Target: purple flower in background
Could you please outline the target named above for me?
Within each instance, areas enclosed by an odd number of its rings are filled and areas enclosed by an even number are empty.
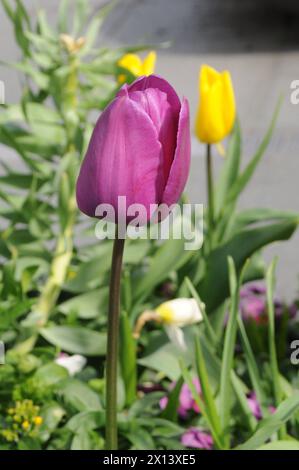
[[[179,402],[178,413],[181,418],[186,419],[189,411],[193,411],[196,413],[200,413],[200,410],[194,399],[193,399],[191,391],[187,384],[183,384],[180,393],[179,398]],[[197,378],[193,379],[193,383],[199,395],[201,393],[201,389],[199,381]],[[166,396],[160,400],[160,405],[161,409],[165,409],[167,405],[168,401],[168,397]],[[171,384],[171,389],[174,389],[175,383]]]
[[[128,207],[134,204],[142,205],[146,209],[147,221],[152,217],[152,206],[163,204],[169,207],[178,201],[185,186],[189,173],[191,146],[190,142],[189,105],[186,99],[180,100],[176,92],[166,80],[156,75],[138,78],[131,86],[125,84],[99,118],[93,132],[89,146],[79,174],[76,191],[78,207],[82,212],[91,217],[102,217],[106,214],[96,213],[96,208],[101,204],[109,205],[114,209],[117,220],[129,222],[136,216],[136,209],[129,216]],[[126,197],[124,204],[119,208],[119,197]]]
[[[247,402],[252,413],[255,417],[258,421],[259,420],[262,418],[262,414],[260,405],[257,399],[256,394],[255,392],[251,392],[247,394]]]
[[[246,322],[252,320],[258,324],[267,324],[268,321],[267,310],[266,289],[264,285],[255,283],[245,285],[241,290],[240,295],[240,308],[243,320]],[[289,314],[290,318],[294,318],[297,312],[297,308],[295,304],[293,304],[289,307],[285,306],[280,300],[274,300],[275,315],[278,320],[283,314],[286,310]]]
[[[193,427],[192,427],[186,431],[182,436],[181,438],[181,442],[185,447],[203,449],[207,450],[211,450],[213,445],[213,440],[211,436],[207,433],[204,432],[197,428]]]
[[[260,404],[257,399],[256,393],[253,391],[247,394],[247,402],[252,413],[255,417],[258,420],[262,419],[262,413]],[[269,406],[268,409],[270,413],[274,413],[276,409],[272,406]]]

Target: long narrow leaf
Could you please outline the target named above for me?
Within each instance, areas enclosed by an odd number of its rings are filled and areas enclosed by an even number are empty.
[[[243,274],[246,268],[246,263],[243,268],[238,280],[236,270],[232,257],[228,257],[229,277],[231,301],[230,312],[225,334],[222,358],[222,364],[220,382],[220,417],[222,430],[226,438],[226,446],[229,447],[230,439],[229,428],[231,408],[231,372],[233,368],[233,360],[237,331],[237,321],[239,302],[239,292]]]
[[[192,283],[188,277],[185,277],[185,281],[188,288],[191,294],[196,301],[200,310],[202,313],[204,321],[205,326],[207,330],[207,334],[209,338],[214,346],[217,344],[217,337],[214,331],[208,316],[206,313],[205,306],[202,301],[201,301],[197,292]]]
[[[253,450],[258,448],[262,445],[276,432],[298,411],[299,407],[299,394],[297,391],[294,395],[288,398],[281,403],[274,414],[270,417],[265,419],[261,421],[258,429],[246,442],[238,446],[235,450]]]
[[[201,348],[200,342],[198,338],[196,338],[195,343],[196,359],[196,363],[197,371],[201,387],[204,402],[205,402],[206,411],[212,424],[214,429],[218,436],[222,435],[221,434],[221,428],[219,416],[217,410],[216,405],[213,394],[210,384],[209,378],[206,367],[203,354]]]
[[[243,172],[235,182],[229,192],[227,197],[226,204],[228,204],[236,199],[239,195],[244,189],[249,182],[269,143],[275,126],[282,103],[281,97],[275,109],[274,114],[267,132],[255,155],[247,166]]]

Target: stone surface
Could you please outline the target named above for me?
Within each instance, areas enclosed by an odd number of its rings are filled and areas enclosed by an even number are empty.
[[[296,1],[281,2],[268,0],[153,0],[121,0],[103,28],[101,42],[108,44],[139,43],[145,42],[153,44],[171,41],[170,47],[159,52],[157,72],[164,76],[183,94],[190,100],[193,119],[196,108],[198,71],[201,63],[208,63],[219,69],[228,68],[232,74],[237,96],[238,110],[244,134],[244,164],[252,156],[266,129],[280,94],[284,94],[284,100],[275,134],[263,160],[240,202],[241,207],[273,207],[279,209],[298,210],[299,138],[299,106],[290,104],[290,82],[299,78],[299,17],[296,13]],[[279,292],[290,299],[297,290],[297,276],[299,269],[299,231],[290,242],[275,245],[265,251],[267,259],[279,254],[278,279]],[[204,163],[204,146],[193,139],[192,171],[188,186],[188,192],[192,201],[205,202]],[[16,60],[17,53],[9,23],[1,10],[0,51],[1,60]],[[1,68],[0,77],[6,85],[7,102],[13,102],[18,99],[19,81],[16,73]],[[38,1],[26,0],[34,16],[34,4],[46,8],[51,22],[56,16],[58,1]],[[222,160],[215,150],[214,160],[217,171],[221,166]],[[13,158],[13,154],[1,149],[1,158]],[[94,9],[106,2],[98,0],[92,2]]]

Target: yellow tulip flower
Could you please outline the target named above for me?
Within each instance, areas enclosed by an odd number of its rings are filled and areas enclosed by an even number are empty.
[[[155,68],[156,60],[156,52],[152,51],[145,57],[143,61],[138,55],[130,53],[125,55],[119,60],[118,65],[124,69],[127,69],[130,73],[136,77],[142,76],[146,76],[150,75],[154,72]],[[118,77],[119,83],[123,83],[126,79],[125,75],[122,74]]]
[[[200,97],[196,120],[195,128],[197,137],[203,142],[209,144],[218,143],[224,139],[231,131],[235,121],[236,111],[234,91],[230,74],[227,70],[220,73],[211,67],[203,65],[200,72],[199,79],[199,93]]]

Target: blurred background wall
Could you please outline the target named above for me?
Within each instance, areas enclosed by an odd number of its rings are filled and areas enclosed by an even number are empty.
[[[99,44],[146,43],[157,44],[170,41],[169,47],[161,49],[158,54],[157,72],[169,80],[181,95],[185,95],[190,101],[193,120],[196,109],[198,73],[201,63],[207,63],[219,69],[228,68],[232,73],[237,99],[238,110],[244,135],[244,164],[251,156],[265,133],[280,93],[285,97],[274,137],[256,174],[241,200],[242,207],[271,207],[279,209],[298,210],[299,142],[299,106],[290,104],[290,83],[299,77],[299,1],[293,0],[120,0],[104,27]],[[299,267],[299,231],[291,241],[271,247],[265,251],[267,259],[279,254],[278,285],[279,294],[291,299],[297,292]],[[193,138],[192,169],[187,191],[192,201],[205,203],[204,166],[204,147]],[[1,8],[0,49],[0,60],[16,61],[18,56],[9,22]],[[6,85],[6,102],[18,101],[20,86],[17,72],[0,67],[0,78]],[[55,19],[59,0],[25,0],[33,16],[39,6],[47,10],[51,22]],[[218,170],[221,166],[222,159],[215,150],[214,162]],[[0,157],[12,159],[14,155],[1,148]],[[106,2],[102,0],[90,0],[95,10]]]

